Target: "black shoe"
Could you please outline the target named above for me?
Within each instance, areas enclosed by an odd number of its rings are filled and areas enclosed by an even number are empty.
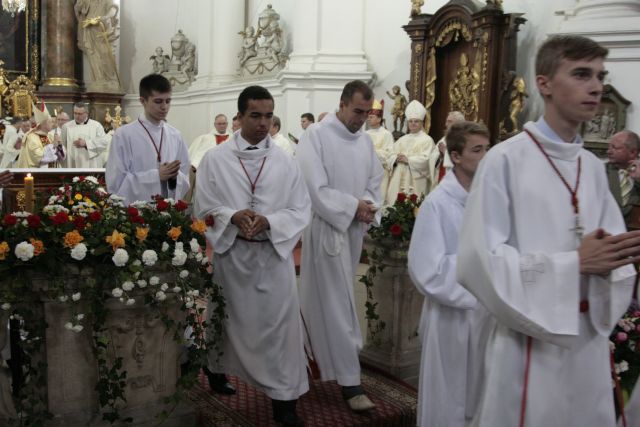
[[[280,423],[285,427],[304,427],[304,423],[303,419],[298,416],[295,412],[290,412],[283,415],[280,421],[276,421]]]
[[[207,377],[211,390],[217,393],[227,395],[234,395],[236,392],[235,388],[233,387],[224,374],[216,373],[212,373],[208,368],[204,367],[203,370]]]
[[[305,422],[296,413],[297,398],[296,400],[285,401],[272,399],[273,417],[274,421],[281,424],[286,427],[303,427]]]

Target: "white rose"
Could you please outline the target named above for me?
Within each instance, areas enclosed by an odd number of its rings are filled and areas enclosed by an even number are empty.
[[[128,292],[134,289],[134,283],[130,281],[126,281],[122,284],[122,288],[123,290]]]
[[[79,178],[80,177],[76,176],[74,178],[73,176],[72,182],[75,183],[79,182]]]
[[[200,263],[203,258],[203,257],[202,253],[198,252],[195,257],[195,259]]]
[[[163,283],[160,288],[163,291],[167,291],[167,290],[169,287],[167,283]]]
[[[192,292],[192,296],[194,297],[198,297],[199,295],[199,290],[193,290]]]
[[[158,291],[155,296],[155,298],[159,301],[164,301],[166,298],[166,294],[162,291]]]
[[[142,259],[143,263],[147,266],[152,266],[157,262],[158,258],[157,253],[153,250],[145,250],[142,255]]]
[[[126,304],[127,306],[131,306],[131,305],[135,304],[135,299],[131,298],[130,298],[128,300],[127,298]]]
[[[76,315],[77,322],[78,321],[80,321],[84,319],[85,315],[83,314],[80,314]]]
[[[208,259],[207,257],[203,257],[200,262],[201,262],[202,265],[204,265],[208,263]]]
[[[85,181],[87,181],[97,185],[98,183],[98,179],[93,176],[86,176],[85,179]]]
[[[192,238],[190,242],[190,247],[192,252],[197,252],[200,250],[200,246],[197,240],[198,239]]]
[[[182,242],[176,242],[175,245],[175,251],[182,251],[184,250],[184,246]],[[175,255],[175,252],[174,253]]]
[[[73,324],[70,322],[66,322],[64,326],[66,330],[72,330],[73,328]]]
[[[175,293],[177,293],[181,292],[181,288],[178,286],[175,287],[171,290]]]
[[[77,333],[81,332],[83,330],[83,326],[81,325],[76,325],[72,327],[72,330]]]
[[[137,283],[140,288],[145,288],[147,286],[147,282],[145,280],[141,279],[142,280],[138,280]]]
[[[112,258],[113,261],[116,266],[121,267],[125,265],[129,259],[129,255],[128,255],[127,251],[121,248],[117,248]]]
[[[189,273],[187,270],[183,270],[179,273],[179,277],[183,279],[188,277]]]
[[[158,285],[160,283],[160,279],[156,276],[152,276],[149,280],[149,283],[154,286]]]
[[[174,252],[174,256],[172,259],[172,265],[176,266],[180,266],[184,265],[187,259],[187,253],[181,250],[177,250]]]
[[[66,302],[68,300],[68,296],[64,295],[60,296],[58,298],[60,302]]]
[[[169,244],[167,242],[163,242],[161,248],[162,252],[166,252],[169,248]]]
[[[140,260],[136,260],[131,263],[135,266],[139,266],[143,264],[142,263]]]
[[[118,298],[122,296],[123,294],[123,290],[117,287],[112,290],[112,296],[116,298]]]
[[[194,303],[193,301],[188,301],[187,303],[186,301],[185,307],[189,309],[191,309],[193,307]]]
[[[27,261],[34,257],[34,246],[27,242],[23,241],[16,246],[14,251],[17,258],[23,261]]]
[[[72,294],[72,300],[75,301],[79,301],[81,297],[81,293],[79,292]]]
[[[82,260],[86,257],[87,251],[87,246],[83,243],[78,243],[71,251],[70,253],[72,258],[76,260]]]
[[[10,309],[11,308],[11,304],[9,303],[3,303],[0,307],[3,311],[4,309],[5,311]]]

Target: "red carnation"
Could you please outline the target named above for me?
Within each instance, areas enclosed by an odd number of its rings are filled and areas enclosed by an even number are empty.
[[[205,224],[209,227],[213,227],[215,222],[215,220],[213,216],[212,215],[208,215],[205,219]]]
[[[399,224],[395,223],[396,224],[391,225],[390,229],[390,233],[394,236],[398,236],[402,234],[402,228]],[[400,194],[402,194],[401,192]]]
[[[158,199],[156,205],[157,210],[160,211],[166,211],[169,207],[169,203],[164,200],[160,199]]]
[[[6,214],[4,217],[3,222],[5,226],[11,226],[16,225],[17,221],[17,217],[11,214]]]
[[[397,196],[397,202],[403,203],[406,199],[406,194],[402,192],[399,192]]]
[[[27,222],[29,227],[32,228],[39,228],[41,225],[41,219],[38,215],[32,214],[27,217]]]
[[[83,182],[84,181],[86,177],[84,176],[79,176],[78,179],[79,182]]]
[[[86,227],[86,222],[83,216],[76,216],[73,221],[77,229],[81,231]]]
[[[175,205],[175,209],[178,211],[183,211],[187,209],[189,205],[185,201],[181,200],[178,200]]]
[[[69,221],[68,214],[62,211],[60,211],[55,215],[51,217],[51,220],[54,224],[59,225],[65,224]]]
[[[141,216],[135,216],[137,217],[132,217],[130,218],[131,222],[136,223],[143,224],[144,222],[144,218]]]
[[[127,208],[127,212],[130,217],[135,217],[139,216],[139,212],[138,209],[132,206],[131,206]]]
[[[88,218],[90,222],[95,222],[93,223],[100,221],[102,217],[101,213],[97,211],[92,211],[94,212],[89,213]]]
[[[412,201],[410,202],[416,203],[418,199],[418,195],[414,193],[409,196],[409,199]]]

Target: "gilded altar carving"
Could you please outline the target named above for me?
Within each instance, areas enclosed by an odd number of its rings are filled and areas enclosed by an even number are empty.
[[[462,112],[468,120],[477,121],[478,117],[478,94],[480,86],[480,76],[476,68],[469,67],[469,60],[465,52],[460,55],[460,62],[456,74],[456,78],[450,83],[449,90],[449,94],[451,110],[456,110]]]
[[[471,32],[469,28],[466,24],[461,21],[457,19],[453,19],[447,23],[441,31],[436,40],[435,45],[437,47],[442,47],[448,45],[451,41],[455,42],[459,41],[461,36],[467,42],[472,41],[472,36]]]
[[[131,118],[128,116],[122,116],[122,108],[118,105],[114,107],[115,112],[115,116],[112,116],[111,113],[110,108],[107,108],[105,114],[104,122],[112,131],[120,127],[124,124],[131,122]]]
[[[476,48],[476,58],[474,67],[480,76],[481,86],[481,92],[486,92],[486,84],[488,64],[488,46],[489,34],[487,30],[483,31],[479,29],[476,32],[476,37],[474,43],[474,48]]]
[[[3,66],[4,62],[0,59],[0,118],[1,116],[2,118],[4,109],[3,104],[3,98],[7,93],[9,89],[5,71],[4,70]]]
[[[424,129],[427,134],[430,130],[431,124],[431,108],[435,100],[435,85],[437,78],[436,61],[435,48],[432,47],[429,53],[429,56],[427,60],[426,68],[425,99],[424,105],[427,111],[424,123]]]
[[[510,86],[509,103],[509,125],[505,124],[506,118],[500,121],[499,126],[500,139],[506,139],[518,133],[521,129],[518,118],[521,112],[523,111],[525,103],[525,98],[529,96],[526,90],[526,84],[523,77],[515,76],[514,72]]]
[[[34,94],[36,88],[34,83],[24,75],[21,75],[9,84],[7,95],[8,99],[4,102],[9,104],[9,109],[12,116],[17,117],[29,118],[32,114],[32,103],[36,103],[37,99]]]
[[[415,17],[421,14],[421,8],[424,4],[424,0],[411,0],[412,7],[411,8],[410,17]]]
[[[423,50],[423,43],[416,43],[414,49],[415,54],[421,54]]]

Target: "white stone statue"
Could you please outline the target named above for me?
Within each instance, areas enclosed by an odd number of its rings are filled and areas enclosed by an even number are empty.
[[[171,56],[166,55],[161,47],[157,47],[154,54],[148,58],[152,61],[153,72],[164,75],[170,82],[174,92],[185,91],[196,78],[198,71],[197,50],[195,44],[191,43],[182,30],[180,30],[170,39],[171,52]]]
[[[152,55],[149,59],[153,61],[153,73],[159,74],[165,72],[169,70],[170,58],[169,56],[163,53],[163,49],[160,47],[155,48],[155,55]]]
[[[240,59],[240,66],[243,67],[247,60],[257,55],[256,47],[257,43],[257,36],[256,38],[254,27],[250,26],[243,31],[239,32],[243,37],[243,42],[241,51],[238,55]]]
[[[185,75],[186,75],[190,83],[194,80],[197,73],[197,65],[196,46],[192,43],[188,43],[186,49],[186,53],[182,58],[181,69]]]
[[[285,40],[280,24],[280,17],[270,4],[259,15],[257,25],[257,32],[251,25],[239,33],[243,38],[243,43],[242,48],[238,55],[241,75],[246,75],[265,74],[274,73],[283,68],[289,56],[285,52]]]
[[[122,90],[114,55],[112,43],[119,38],[118,19],[119,7],[110,0],[75,0],[74,11],[78,21],[78,48],[82,50],[90,65],[92,80],[86,84],[88,91],[97,92],[120,93]]]

